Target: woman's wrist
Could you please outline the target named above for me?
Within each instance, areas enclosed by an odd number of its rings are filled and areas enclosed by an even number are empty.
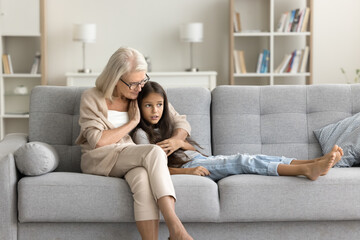
[[[134,121],[133,119],[128,122],[128,123],[131,128],[131,130],[135,128],[138,124],[139,122],[135,120]]]
[[[183,149],[185,149],[186,145],[186,141],[182,140],[181,139],[181,144],[180,148]]]

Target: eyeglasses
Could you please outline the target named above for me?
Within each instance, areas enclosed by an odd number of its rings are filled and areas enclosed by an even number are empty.
[[[150,78],[146,73],[146,78],[139,82],[133,83],[129,83],[131,84],[126,83],[125,81],[120,78],[120,79],[125,85],[129,87],[130,90],[134,90],[135,89],[139,86],[143,87],[150,79]]]

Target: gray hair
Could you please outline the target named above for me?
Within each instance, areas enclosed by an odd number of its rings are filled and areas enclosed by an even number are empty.
[[[121,47],[111,56],[107,64],[102,72],[98,77],[95,84],[97,89],[103,93],[105,98],[112,99],[113,92],[118,81],[122,76],[128,73],[140,71],[147,71],[147,63],[143,55],[138,51],[132,48],[126,47]]]

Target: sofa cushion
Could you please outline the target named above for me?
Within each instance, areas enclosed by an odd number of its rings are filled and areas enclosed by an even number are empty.
[[[33,177],[25,177],[20,180],[18,184],[18,213],[20,222],[118,222],[125,222],[133,220],[133,204],[132,195],[128,186],[124,179],[76,173],[54,172],[45,175]]]
[[[79,134],[80,128],[78,123],[79,115],[79,108],[82,94],[87,88],[83,87],[46,86],[37,86],[32,90],[30,103],[29,134],[29,141],[41,141],[52,145],[57,150],[60,160],[59,165],[56,171],[71,172],[81,172],[80,167],[81,150],[79,145],[75,145],[75,141]],[[203,152],[207,154],[211,154],[210,110],[211,97],[210,90],[203,88],[170,88],[166,90],[170,102],[178,113],[187,115],[187,119],[190,123],[192,128],[192,138],[196,141],[204,148]],[[193,103],[196,98],[196,104]]]
[[[80,128],[78,122],[80,101],[82,92],[88,88],[82,87],[44,86],[36,86],[31,92],[29,116],[29,142],[35,141],[44,142],[53,146],[57,151],[59,155],[59,165],[56,171],[73,172],[80,172],[80,161],[81,153],[80,146],[75,144],[75,141],[79,134]]]
[[[359,164],[360,158],[360,112],[350,117],[344,119],[336,123],[330,124],[320,129],[315,130],[314,133],[318,140],[321,146],[323,154],[329,152],[333,147],[336,144],[343,148],[344,154],[341,160],[335,165],[341,167],[350,167],[355,164]]]
[[[23,223],[26,222],[134,222],[133,201],[132,194],[128,185],[124,179],[77,173],[54,172],[45,175],[33,177],[25,177],[20,180],[18,184],[18,205],[19,221]],[[185,222],[200,221],[210,222],[218,220],[219,212],[219,201],[217,184],[209,179],[203,177],[184,175],[177,175],[172,177],[177,197],[176,209],[180,218]]]
[[[18,149],[14,152],[15,160],[17,168],[22,174],[32,176],[41,175],[55,170],[59,163],[59,158],[57,153],[54,147],[48,144],[40,142],[31,142],[25,144]]]
[[[212,91],[212,133],[213,155],[242,153],[274,155],[280,155],[302,159],[311,159],[322,155],[321,148],[313,132],[314,130],[352,115],[360,111],[360,85],[335,85],[287,86],[219,86]]]
[[[303,221],[344,220],[356,220],[360,219],[360,208],[354,208],[358,203],[360,196],[360,168],[332,168],[326,176],[322,176],[315,181],[310,181],[304,177],[274,177],[254,175],[239,175],[228,177],[219,181],[219,187],[221,203],[221,212],[220,221],[231,222],[281,221]]]
[[[187,222],[216,222],[220,214],[220,208],[218,186],[214,181],[208,178],[199,176],[191,175],[172,175],[172,179],[176,193],[177,201],[175,205],[177,214],[182,221]]]
[[[211,144],[211,121],[210,116],[211,94],[209,90],[204,88],[168,88],[166,90],[168,97],[169,101],[174,107],[176,111],[180,114],[186,115],[192,129],[191,135],[193,140],[194,140],[204,149],[199,149],[204,153],[210,155],[212,151]],[[194,105],[194,100],[197,102]]]

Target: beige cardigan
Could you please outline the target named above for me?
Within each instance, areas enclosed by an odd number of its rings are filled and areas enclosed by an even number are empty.
[[[85,173],[108,176],[111,170],[115,164],[122,150],[127,146],[135,144],[129,135],[124,136],[119,142],[98,148],[95,147],[101,137],[102,131],[115,128],[107,119],[107,114],[108,110],[105,98],[101,92],[95,88],[88,89],[82,95],[80,106],[80,113],[79,124],[81,128],[79,136],[76,140],[76,144],[80,144],[82,149],[81,166],[82,171]],[[185,130],[190,134],[191,129],[190,125],[187,121],[185,115],[179,115],[169,103],[170,113],[173,119],[175,128],[181,128]]]

